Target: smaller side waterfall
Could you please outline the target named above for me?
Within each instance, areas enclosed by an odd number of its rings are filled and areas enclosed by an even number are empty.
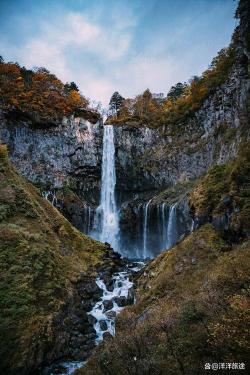
[[[177,241],[178,237],[177,230],[177,212],[176,214],[177,202],[170,207],[168,222],[167,231],[167,241],[166,248],[168,249],[172,247]]]
[[[180,219],[178,211],[178,202],[170,206],[165,202],[157,205],[152,202],[153,198],[142,205],[140,209],[137,210],[141,212],[141,234],[142,240],[140,245],[136,252],[139,258],[145,259],[154,257],[162,251],[171,248],[175,244],[182,233],[180,233]]]
[[[163,205],[159,206],[161,210],[160,209],[160,214],[159,216],[161,220],[161,228],[160,226],[162,240],[161,243],[161,245],[162,249],[166,248],[167,238],[167,223],[168,217],[166,209],[166,203],[162,203],[162,204]]]
[[[57,202],[56,191],[54,190],[50,191],[46,191],[42,192],[42,196],[47,200],[54,206],[58,205],[57,204]]]
[[[83,232],[88,235],[91,231],[92,230],[93,212],[90,206],[86,204],[84,207],[83,217],[83,221],[84,225]]]
[[[148,225],[148,210],[151,200],[149,200],[143,207],[143,218],[144,216],[143,223],[143,256],[144,260],[145,258],[149,257],[147,246],[147,237],[148,231],[147,233]]]

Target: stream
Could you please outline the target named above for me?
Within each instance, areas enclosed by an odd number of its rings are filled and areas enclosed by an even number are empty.
[[[131,281],[131,276],[141,270],[146,263],[139,261],[137,262],[129,263],[126,270],[114,274],[109,285],[106,285],[104,281],[99,276],[96,280],[96,283],[103,292],[101,297],[89,312],[88,314],[93,317],[93,326],[96,333],[96,337],[95,341],[97,346],[104,338],[106,334],[114,336],[115,332],[115,320],[118,313],[123,310],[123,308],[129,304],[133,304],[135,301],[133,290],[133,281]],[[75,370],[83,366],[87,361],[63,361],[52,365],[47,373],[49,375],[62,375],[64,374],[69,375],[73,374]]]

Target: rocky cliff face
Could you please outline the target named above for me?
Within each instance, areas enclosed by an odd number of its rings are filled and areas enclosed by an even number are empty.
[[[183,123],[168,128],[152,129],[146,127],[134,128],[123,126],[116,127],[115,133],[117,153],[117,180],[118,190],[121,195],[121,200],[132,191],[135,193],[162,189],[178,182],[197,178],[207,171],[209,167],[215,164],[223,164],[237,155],[239,144],[247,134],[246,130],[248,125],[250,102],[250,81],[247,74],[247,68],[245,64],[238,63],[234,68],[227,82],[218,88],[213,95],[208,98],[197,112]]]
[[[117,177],[117,198],[120,209],[121,231],[121,238],[131,234],[131,243],[137,237],[142,235],[145,203],[154,197],[159,197],[156,204],[152,201],[151,213],[167,200],[160,193],[171,187],[196,179],[202,175],[213,165],[221,165],[237,155],[240,143],[247,138],[249,133],[250,85],[248,70],[248,56],[245,48],[239,41],[235,62],[227,81],[216,89],[205,101],[201,107],[182,122],[156,128],[147,126],[135,127],[124,125],[115,125],[116,171]],[[83,118],[65,118],[58,126],[40,129],[20,120],[7,120],[2,112],[1,117],[1,138],[8,146],[11,159],[19,172],[45,191],[56,189],[60,209],[71,222],[85,233],[89,233],[93,224],[95,208],[98,204],[100,193],[103,126],[101,121],[94,124]],[[186,221],[190,230],[191,219],[185,213]]]
[[[58,189],[68,186],[76,190],[81,197],[90,201],[97,202],[100,186],[102,137],[103,128],[101,120],[94,124],[82,118],[64,118],[62,122],[57,126],[44,129],[33,128],[27,122],[6,120],[3,114],[1,116],[1,138],[8,146],[11,160],[21,174],[40,187],[45,190]]]
[[[117,189],[119,201],[124,202],[138,193],[162,190],[179,182],[196,178],[202,175],[211,165],[222,164],[236,156],[240,141],[247,136],[250,101],[249,97],[250,83],[247,68],[247,58],[243,48],[239,47],[235,64],[226,83],[217,88],[215,92],[204,102],[201,108],[182,123],[171,126],[154,129],[149,127],[133,128],[126,126],[115,126]],[[101,170],[102,142],[103,127],[101,120],[94,124],[82,118],[65,118],[58,126],[44,129],[33,128],[27,122],[7,120],[2,112],[1,117],[1,138],[8,146],[11,160],[20,172],[31,181],[48,189],[62,188],[68,186],[76,192],[78,196],[89,203],[96,205],[99,198]]]

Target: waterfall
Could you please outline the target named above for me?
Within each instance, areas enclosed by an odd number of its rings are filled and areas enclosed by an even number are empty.
[[[58,205],[57,204],[57,202],[56,191],[54,190],[52,191],[46,191],[42,192],[42,196],[47,200],[54,206]]]
[[[147,239],[148,217],[148,208],[152,199],[151,198],[143,207],[143,257],[144,259],[148,257],[149,257],[149,255],[147,245]]]
[[[167,231],[167,249],[171,248],[176,242],[177,240],[177,219],[176,210],[178,202],[174,204],[170,207],[168,222]]]
[[[84,207],[84,214],[83,218],[84,224],[84,233],[88,235],[91,231],[91,225],[92,211],[90,206],[86,204]]]
[[[177,202],[169,207],[165,202],[159,205],[153,206],[151,204],[152,199],[145,203],[142,208],[142,242],[140,254],[142,259],[151,258],[160,252],[160,251],[171,248],[176,242],[178,240],[177,219]]]
[[[115,174],[115,157],[114,136],[113,125],[105,125],[104,128],[103,142],[102,165],[101,190],[101,195],[100,204],[96,210],[95,225],[95,230],[97,233],[97,238],[101,241],[110,243],[113,248],[117,250],[118,249],[119,235],[119,221],[117,208],[115,198],[116,172]]]
[[[166,248],[167,238],[167,222],[166,207],[166,203],[163,203],[161,206],[161,236],[162,234],[161,248],[164,249]]]

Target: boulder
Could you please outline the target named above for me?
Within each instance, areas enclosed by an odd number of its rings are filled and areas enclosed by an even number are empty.
[[[112,310],[111,309],[113,308],[113,304],[112,300],[105,300],[103,301],[104,311]]]
[[[99,320],[100,328],[102,331],[106,331],[108,327],[107,328],[107,324],[105,320],[101,320],[100,322]]]

